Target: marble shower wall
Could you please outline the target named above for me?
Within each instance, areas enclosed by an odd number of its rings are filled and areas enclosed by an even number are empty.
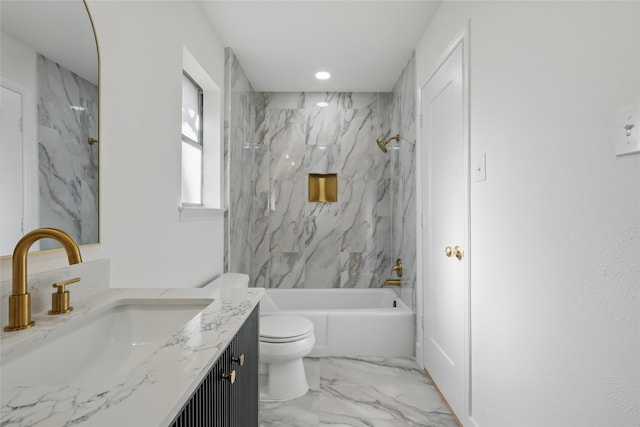
[[[227,48],[226,67],[225,162],[227,182],[226,271],[249,273],[253,286],[292,288],[379,287],[391,276],[390,270],[396,258],[402,258],[405,266],[401,296],[414,310],[416,226],[415,190],[415,82],[413,57],[407,64],[391,93],[259,93],[255,92],[232,51]],[[309,203],[308,199],[308,173],[338,173],[338,203]],[[377,147],[374,140],[401,133],[402,140],[384,155]],[[323,108],[315,104],[325,100],[329,105]]]
[[[374,140],[389,133],[383,126],[383,116],[389,112],[389,95],[374,93],[265,93],[264,113],[256,122],[257,128],[255,158],[257,169],[254,208],[257,215],[253,230],[254,254],[252,279],[257,286],[288,288],[380,287],[391,267],[389,169],[391,159],[377,148]],[[308,173],[336,173],[338,177],[338,201],[334,203],[308,203]],[[328,107],[317,107],[319,101],[328,102]]]
[[[415,59],[413,55],[401,74],[392,91],[391,110],[391,127],[393,134],[400,133],[401,141],[391,151],[391,188],[392,224],[392,252],[394,261],[399,257],[403,262],[403,282],[400,295],[403,301],[415,311],[416,307],[415,295],[416,275],[416,242],[417,236],[416,199],[416,94]]]
[[[37,118],[38,126],[39,186],[39,220],[41,226],[60,228],[72,235],[80,245],[99,242],[98,202],[98,186],[99,170],[98,146],[87,144],[88,137],[97,138],[98,87],[47,58],[39,54],[37,61],[38,107]],[[46,239],[41,242],[41,250],[60,246],[54,241]]]
[[[252,274],[254,244],[252,238],[256,214],[254,210],[255,174],[255,123],[260,97],[254,90],[231,49],[225,48],[225,111],[224,132],[225,204],[228,208],[225,212],[225,271]]]

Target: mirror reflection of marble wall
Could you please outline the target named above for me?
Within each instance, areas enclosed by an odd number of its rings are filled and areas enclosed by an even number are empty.
[[[38,121],[39,215],[39,223],[64,230],[73,236],[80,245],[98,242],[98,146],[89,144],[88,139],[97,137],[98,87],[67,69],[38,53],[37,70],[38,98],[37,117]],[[54,241],[46,239],[41,244],[41,249],[49,249],[60,246]]]
[[[24,233],[39,227],[55,227],[67,231],[82,245],[99,243],[99,144],[89,145],[88,138],[99,140],[99,88],[99,54],[87,4],[82,0],[48,0],[44,1],[2,0],[0,4],[0,72],[3,94],[11,95],[11,103],[8,97],[1,97],[3,117],[12,126],[4,126],[0,143],[1,175],[0,256],[10,256],[16,242]],[[32,246],[31,251],[60,247],[54,240],[41,240]]]

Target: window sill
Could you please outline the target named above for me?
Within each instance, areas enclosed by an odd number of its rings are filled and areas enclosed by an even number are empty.
[[[195,207],[181,206],[178,207],[179,219],[180,222],[187,221],[198,221],[215,219],[224,217],[224,209],[211,208],[201,207]]]

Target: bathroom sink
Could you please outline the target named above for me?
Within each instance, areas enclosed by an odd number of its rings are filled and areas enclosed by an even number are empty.
[[[164,345],[173,335],[211,303],[212,299],[142,299],[122,299],[99,309],[90,311],[85,315],[80,314],[55,328],[42,340],[26,343],[2,358],[2,389],[18,386],[77,384],[104,380],[126,374]]]

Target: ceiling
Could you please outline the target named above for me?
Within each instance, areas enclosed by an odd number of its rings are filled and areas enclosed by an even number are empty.
[[[231,47],[256,91],[311,91],[386,92],[391,90],[428,25],[440,2],[435,0],[349,1],[336,0],[324,1],[301,0],[275,1],[205,0],[198,2],[225,46]],[[319,82],[313,75],[320,70],[330,71],[331,79]]]

